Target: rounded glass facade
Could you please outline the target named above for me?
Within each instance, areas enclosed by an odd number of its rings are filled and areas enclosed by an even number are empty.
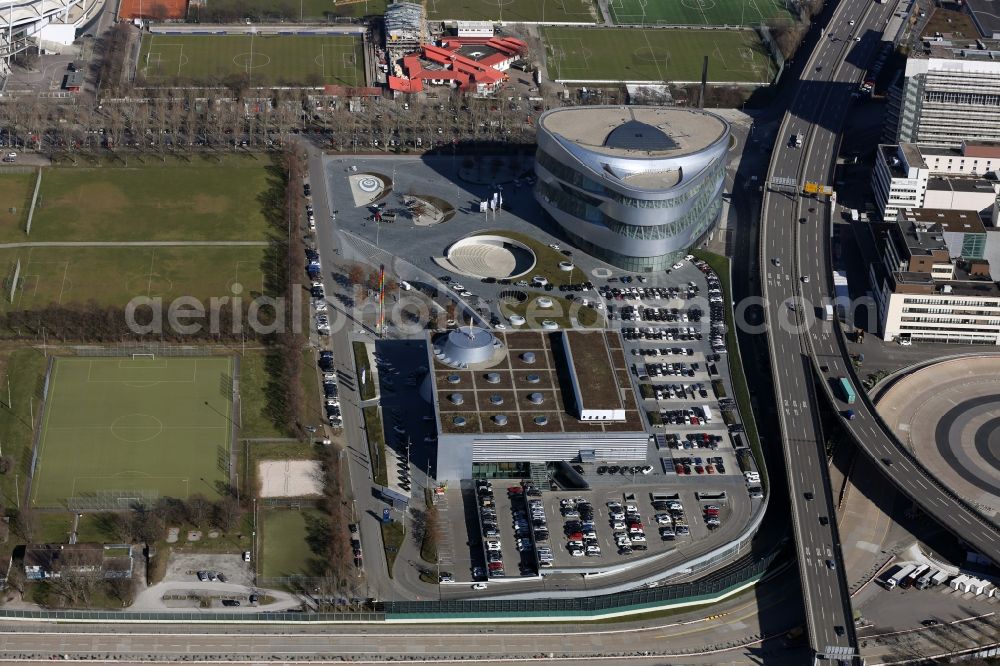
[[[535,196],[543,208],[556,221],[574,244],[607,262],[629,271],[644,272],[668,268],[709,230],[720,216],[730,129],[726,120],[703,110],[666,109],[643,107],[587,107],[570,111],[577,116],[548,123],[545,117],[567,111],[563,108],[547,112],[539,119]],[[610,143],[621,133],[613,124],[614,116],[632,116],[625,123],[634,134],[634,145]],[[611,114],[612,122],[595,127],[595,120],[580,114]],[[600,134],[607,130],[603,144]]]

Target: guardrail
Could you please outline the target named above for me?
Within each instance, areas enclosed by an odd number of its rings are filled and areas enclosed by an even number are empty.
[[[251,624],[316,624],[397,622],[470,621],[501,616],[507,622],[569,619],[586,620],[652,612],[672,608],[711,604],[756,584],[787,551],[776,547],[764,555],[746,557],[731,566],[700,581],[580,598],[375,602],[370,611],[350,612],[221,612],[201,611],[179,612],[142,612],[86,610],[0,610],[0,621],[76,623]]]

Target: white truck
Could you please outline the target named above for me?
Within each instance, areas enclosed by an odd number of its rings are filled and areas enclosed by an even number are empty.
[[[930,568],[917,579],[914,587],[919,590],[925,589],[933,584],[933,578],[938,572],[936,569]]]
[[[712,412],[709,405],[703,405],[702,408],[704,422],[709,425],[712,421]]]
[[[793,145],[797,148],[802,147],[803,143],[803,134],[800,132],[793,137]]]
[[[910,575],[915,569],[915,565],[907,565],[900,568],[893,574],[885,580],[885,586],[887,590],[891,590],[898,586],[900,582]]]
[[[919,565],[907,576],[900,581],[900,587],[904,589],[910,588],[911,586],[915,585],[916,581],[929,569],[929,565]]]
[[[936,586],[947,582],[948,578],[950,577],[948,573],[944,571],[938,571],[932,578],[932,585]]]
[[[850,211],[851,219],[856,222],[859,221],[859,213],[857,209],[856,209],[851,208]]]

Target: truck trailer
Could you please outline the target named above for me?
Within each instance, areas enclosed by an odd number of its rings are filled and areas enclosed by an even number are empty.
[[[925,589],[929,587],[933,584],[933,578],[936,573],[938,573],[936,569],[930,568],[922,574],[916,581],[915,587],[919,590]]]
[[[906,589],[912,587],[921,576],[929,569],[929,565],[919,565],[907,576],[901,580],[899,584],[901,588]]]
[[[885,580],[886,589],[891,590],[898,586],[902,580],[903,580],[913,572],[916,567],[913,565],[906,565],[901,567],[893,574]]]

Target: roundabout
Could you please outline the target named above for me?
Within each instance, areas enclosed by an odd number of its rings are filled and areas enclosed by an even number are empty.
[[[977,356],[943,361],[915,370],[899,379],[878,398],[876,405],[879,413],[902,443],[939,482],[986,513],[996,515],[1000,510],[1000,356]]]

